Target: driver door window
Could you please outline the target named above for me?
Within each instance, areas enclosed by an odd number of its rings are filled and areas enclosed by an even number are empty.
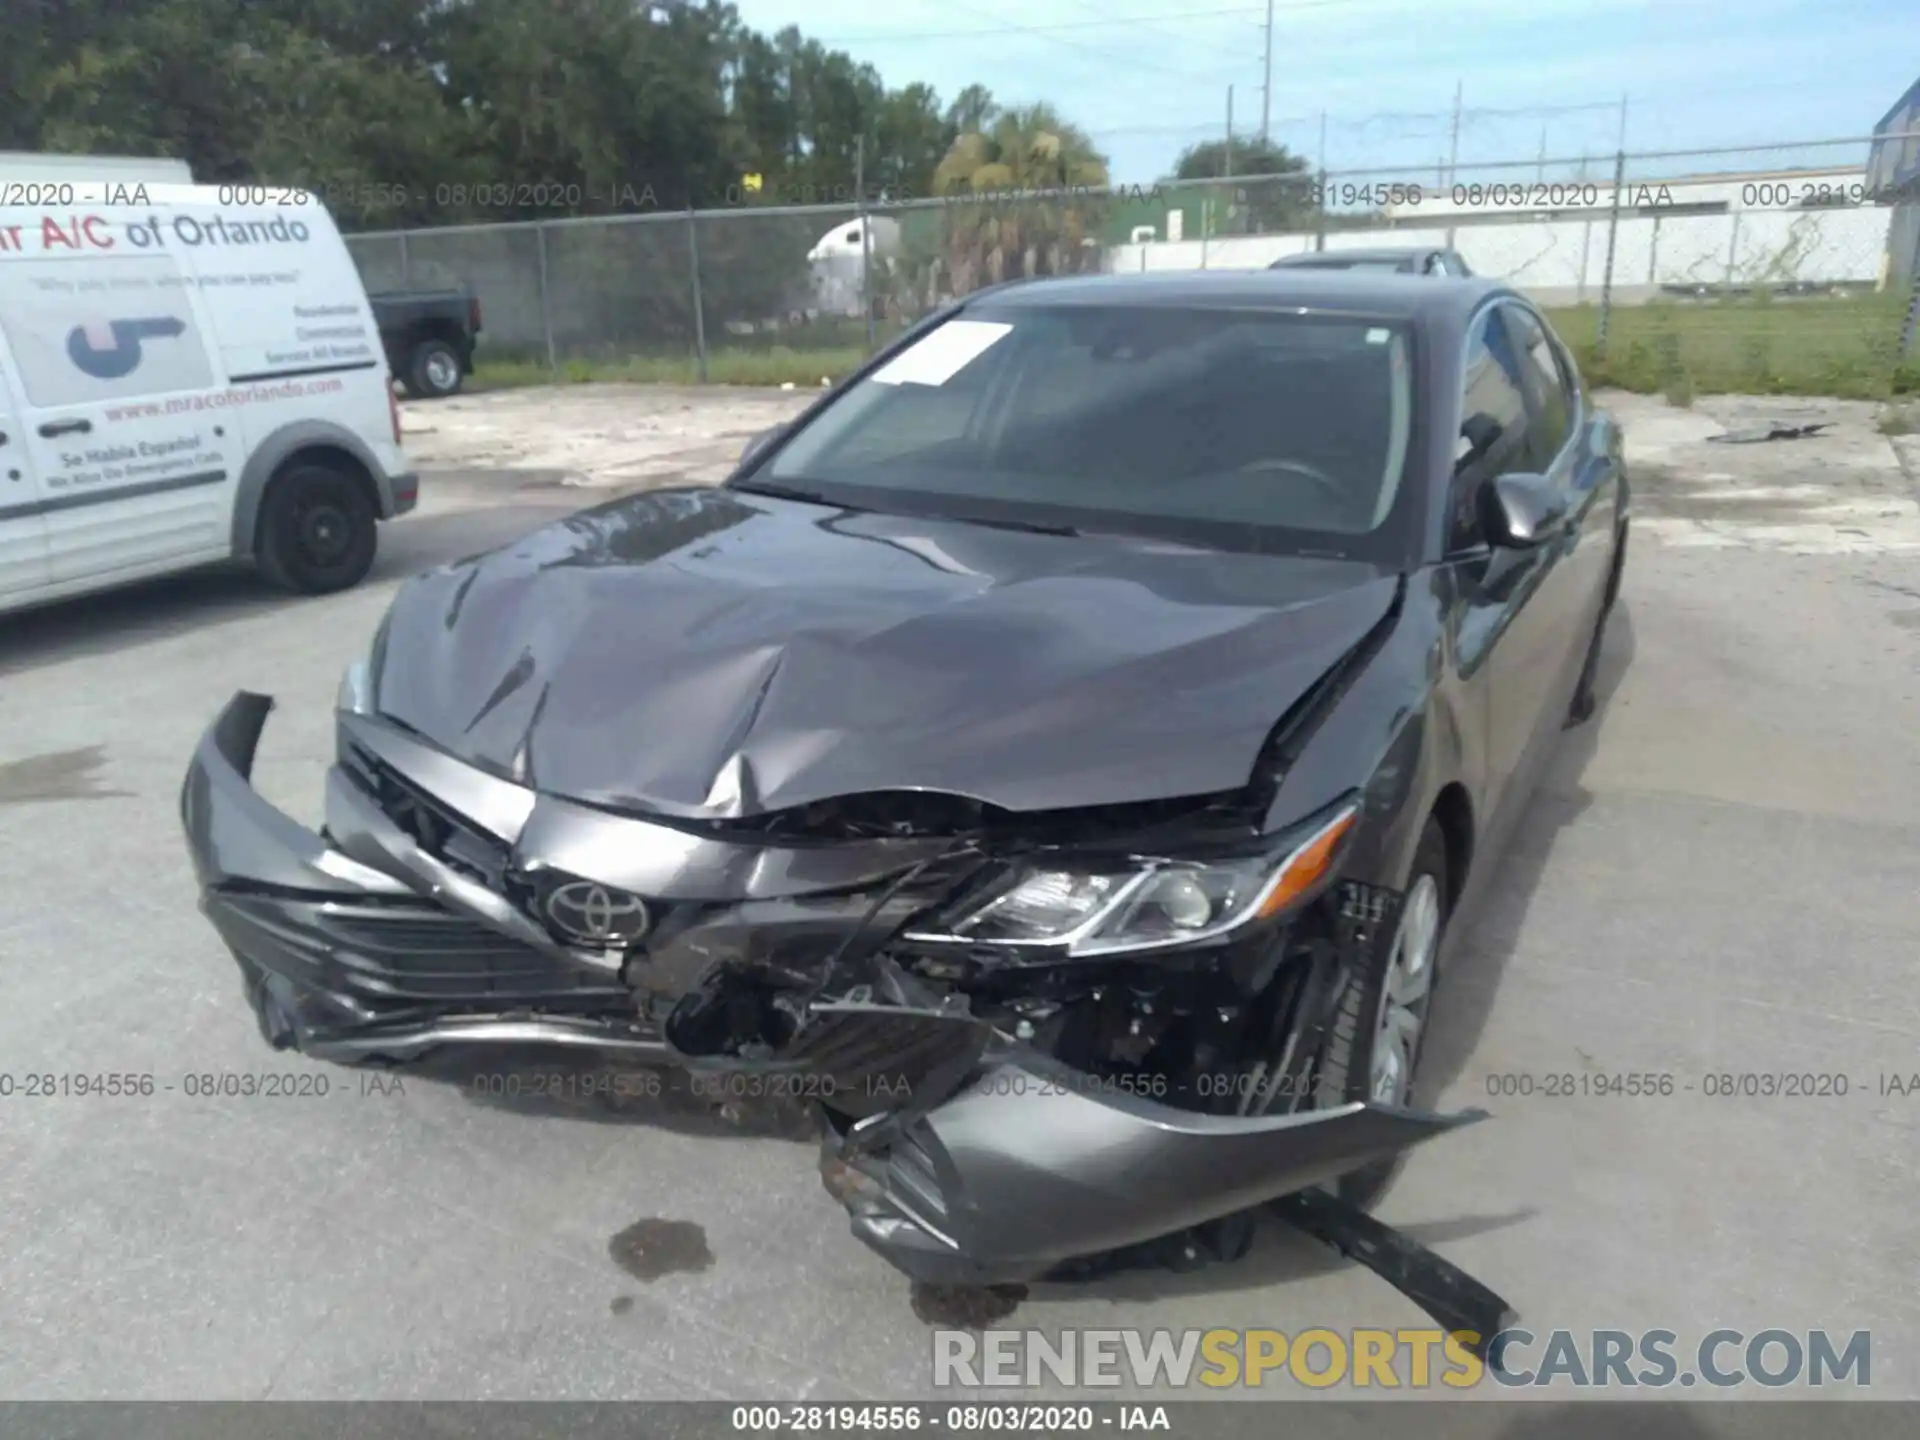
[[[1529,468],[1543,474],[1549,472],[1569,440],[1578,405],[1553,344],[1540,321],[1518,305],[1502,306],[1521,361],[1532,418],[1529,425]]]
[[[1487,484],[1500,475],[1528,469],[1529,420],[1519,361],[1497,308],[1489,308],[1474,322],[1468,339],[1461,410],[1462,424],[1456,443],[1449,511],[1449,550],[1471,550],[1484,542],[1479,499]]]

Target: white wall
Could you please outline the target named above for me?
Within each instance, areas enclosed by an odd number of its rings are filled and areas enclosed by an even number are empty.
[[[1759,210],[1785,210],[1827,191],[1853,200],[1865,187],[1866,170],[1858,166],[1643,180],[1629,172],[1622,184],[1623,209],[1641,203],[1680,206],[1723,203],[1735,209],[1745,208],[1750,194]],[[1467,215],[1509,215],[1531,208],[1592,209],[1604,220],[1614,200],[1610,165],[1606,173],[1580,181],[1537,181],[1520,173],[1461,182],[1469,191],[1460,198],[1470,201],[1473,188],[1478,187],[1482,203],[1454,204],[1453,186],[1426,187],[1417,206],[1402,207],[1399,213],[1409,218],[1450,218]]]
[[[1684,284],[1714,284],[1879,282],[1883,277],[1892,213],[1889,207],[1857,206],[1844,209],[1799,212],[1756,209],[1709,216],[1621,216],[1616,234],[1613,282],[1616,289]],[[1342,232],[1327,236],[1327,249],[1451,244],[1478,273],[1503,279],[1523,289],[1551,291],[1555,301],[1598,297],[1605,279],[1609,219],[1604,212],[1589,220],[1534,220]],[[1113,272],[1214,269],[1259,269],[1286,255],[1314,249],[1313,235],[1299,234],[1115,245],[1109,248],[1107,268]]]

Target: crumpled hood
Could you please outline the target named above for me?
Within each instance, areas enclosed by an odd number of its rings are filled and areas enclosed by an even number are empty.
[[[1397,579],[1358,562],[1227,554],[1126,537],[1060,537],[935,520],[868,514],[704,487],[643,493],[567,518],[504,549],[418,577],[401,589],[390,614],[376,682],[378,709],[459,757],[542,790],[584,802],[688,816],[734,818],[863,791],[943,790],[1020,811],[1199,795],[1245,785],[1261,745],[1279,717],[1386,613]]]

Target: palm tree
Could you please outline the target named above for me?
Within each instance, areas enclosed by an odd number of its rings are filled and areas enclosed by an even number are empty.
[[[1094,238],[1108,201],[1096,194],[1034,198],[1037,191],[1070,190],[1102,191],[1109,185],[1107,162],[1085,133],[1063,120],[1045,103],[1013,108],[981,107],[981,127],[960,134],[934,172],[934,191],[954,202],[944,209],[944,255],[949,294],[963,294],[983,285],[1025,276],[1080,273],[1100,267]]]

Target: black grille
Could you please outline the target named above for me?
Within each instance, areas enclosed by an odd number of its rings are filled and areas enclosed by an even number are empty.
[[[630,1009],[630,995],[617,979],[553,959],[463,917],[421,906],[360,905],[237,895],[230,898],[230,914],[287,959],[300,961],[306,983],[333,993],[352,997],[357,1005],[380,1013],[400,1009],[494,1009],[509,1005],[603,1013]]]
[[[419,844],[428,854],[499,892],[506,890],[511,849],[505,841],[488,833],[361,747],[349,741],[342,746],[340,756],[342,767],[374,801],[384,816]]]

